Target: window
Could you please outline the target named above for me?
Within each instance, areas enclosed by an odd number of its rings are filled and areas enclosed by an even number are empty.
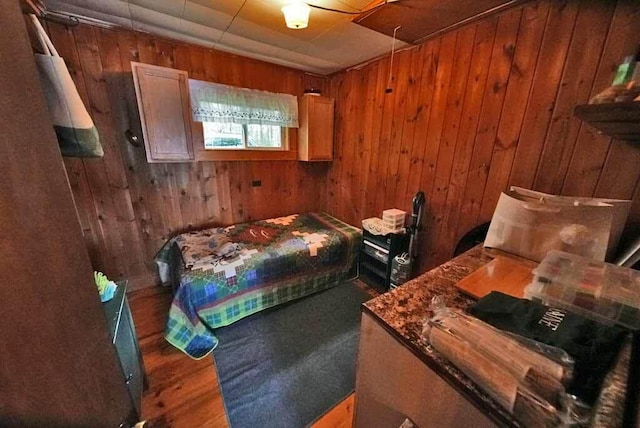
[[[285,128],[273,125],[247,124],[212,122],[203,122],[204,142],[205,150],[287,150]]]
[[[290,146],[288,140],[289,128],[298,128],[298,104],[295,95],[269,92],[194,80],[189,80],[193,121],[202,123],[204,145],[196,149],[198,159],[209,160],[258,160],[262,159],[277,160],[290,160],[296,158],[295,139]]]

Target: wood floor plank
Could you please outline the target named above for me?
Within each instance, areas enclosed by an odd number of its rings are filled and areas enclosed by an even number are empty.
[[[213,376],[213,386],[217,386],[217,380],[213,366],[213,361],[212,357],[202,359],[197,361],[193,360],[181,352],[176,350],[174,347],[164,340],[164,334],[160,334],[157,338],[147,338],[141,345],[146,370],[149,383],[150,391],[156,391],[168,388],[175,384],[186,376],[198,373],[205,376]]]
[[[225,414],[220,412],[220,404],[216,401],[207,396],[203,395],[179,407],[166,412],[157,420],[152,425],[153,428],[162,428],[166,427],[177,428],[192,428],[196,427],[211,428],[226,428],[228,425]]]
[[[147,421],[150,428],[168,428],[197,427],[218,428],[227,427],[228,424],[212,356],[195,361],[175,348],[164,339],[164,331],[167,317],[172,299],[171,289],[167,287],[149,287],[129,293],[128,297],[145,366],[149,387],[144,393],[142,407],[142,417]],[[316,428],[350,428],[352,424],[354,401],[354,394],[352,394],[320,418],[312,427]],[[378,293],[361,282],[356,280],[357,285],[375,297]]]
[[[347,398],[340,403],[324,415],[316,422],[312,426],[312,428],[348,428],[352,427],[352,423],[355,400],[355,394],[350,394]]]
[[[198,371],[186,375],[176,376],[172,382],[155,387],[153,382],[153,378],[149,377],[150,388],[145,394],[143,402],[143,415],[150,420],[160,420],[165,414],[193,401],[203,396],[209,397],[209,401],[218,402],[220,413],[224,415],[224,410],[220,393],[217,384],[217,380],[213,364],[210,363],[208,366]]]

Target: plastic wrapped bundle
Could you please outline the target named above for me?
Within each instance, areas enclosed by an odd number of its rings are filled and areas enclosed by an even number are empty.
[[[425,337],[434,348],[482,388],[521,423],[525,426],[546,426],[581,425],[588,422],[589,408],[565,392],[565,386],[571,379],[573,367],[573,359],[562,350],[509,334],[496,329],[483,322],[460,311],[442,308],[436,309],[434,317],[425,324]]]

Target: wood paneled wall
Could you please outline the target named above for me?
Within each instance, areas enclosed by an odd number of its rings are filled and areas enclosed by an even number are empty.
[[[124,30],[110,30],[81,25],[72,29],[49,23],[49,31],[99,129],[105,151],[104,159],[64,159],[93,266],[114,278],[140,279],[139,284],[152,284],[155,273],[152,258],[168,237],[185,230],[321,209],[357,226],[363,218],[380,215],[383,209],[395,207],[410,211],[412,197],[418,189],[427,192],[428,206],[420,241],[421,271],[449,259],[459,238],[474,226],[489,221],[501,191],[513,184],[563,194],[634,198],[633,220],[640,224],[640,148],[609,139],[573,117],[571,109],[609,85],[618,61],[638,47],[635,29],[640,28],[640,6],[629,0],[552,1],[540,0],[454,31],[396,55],[391,74],[388,57],[325,79],[264,62]],[[336,98],[335,157],[331,164],[310,164],[293,161],[205,162],[186,164],[147,164],[142,147],[131,146],[123,135],[128,128],[141,135],[130,68],[130,60],[187,70],[193,78],[265,90],[301,95],[305,87],[316,87]],[[262,187],[251,187],[252,180],[262,180]]]
[[[327,211],[355,225],[367,217],[380,216],[383,209],[394,207],[410,211],[413,194],[424,189],[429,206],[420,240],[421,271],[449,259],[459,238],[476,225],[489,221],[501,191],[513,184],[553,193],[635,199],[634,220],[640,218],[640,147],[609,139],[572,116],[573,107],[610,85],[617,62],[636,51],[640,24],[640,4],[630,1],[561,1],[541,0],[453,31],[396,55],[389,85],[389,57],[356,69],[342,72],[332,77],[331,92],[336,99],[336,137],[335,158],[327,177]],[[384,94],[388,85],[394,92]]]
[[[165,241],[177,232],[209,225],[225,225],[248,220],[323,209],[322,191],[327,165],[308,164],[291,161],[232,162],[207,162],[176,164],[147,164],[143,147],[134,147],[125,139],[125,130],[132,129],[137,136],[141,133],[129,61],[135,61],[186,70],[192,78],[257,89],[301,95],[306,87],[313,87],[328,90],[328,80],[308,75],[299,71],[255,60],[124,30],[104,29],[82,25],[71,29],[50,22],[48,29],[60,55],[64,57],[83,100],[88,107],[100,133],[105,155],[103,159],[64,159],[85,238],[94,268],[103,271],[112,279],[129,278],[140,284],[151,285],[155,274],[153,257]],[[261,187],[251,187],[252,180],[261,180]]]

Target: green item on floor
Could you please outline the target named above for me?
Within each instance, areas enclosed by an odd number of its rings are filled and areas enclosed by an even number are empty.
[[[629,82],[631,78],[634,73],[634,68],[636,67],[636,63],[633,56],[629,56],[624,59],[623,63],[619,65],[613,81],[613,85],[622,84]]]
[[[114,297],[117,286],[114,282],[109,280],[102,272],[94,271],[94,279],[97,287],[99,291],[100,295],[101,302],[106,302],[110,300]]]

